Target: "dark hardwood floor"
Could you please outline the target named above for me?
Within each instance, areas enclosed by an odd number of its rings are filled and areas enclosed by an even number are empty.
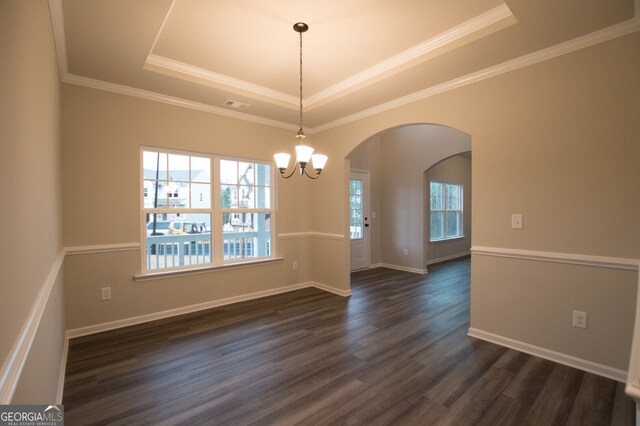
[[[67,425],[112,424],[190,425],[213,424],[256,424],[260,425],[329,424],[574,425],[634,425],[634,404],[624,393],[623,384],[466,336],[469,323],[469,259],[432,267],[425,276],[379,268],[352,274],[352,298],[343,298],[315,289],[307,289],[75,339],[70,342],[64,396]]]

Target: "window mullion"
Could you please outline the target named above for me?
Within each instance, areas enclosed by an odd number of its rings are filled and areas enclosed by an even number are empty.
[[[443,226],[442,235],[443,239],[448,239],[447,232],[447,184],[443,183],[442,185],[443,189],[443,201],[442,199],[443,205],[443,222],[442,220]]]
[[[213,263],[216,265],[221,265],[224,263],[223,254],[222,213],[220,188],[221,184],[220,171],[220,157],[213,155],[212,192],[212,243]]]

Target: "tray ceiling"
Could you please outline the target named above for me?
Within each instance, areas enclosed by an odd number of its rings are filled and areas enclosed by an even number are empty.
[[[293,31],[292,23],[305,21],[311,28],[304,35],[304,92],[305,126],[319,127],[437,87],[607,28],[630,22],[628,31],[639,29],[633,0],[538,0],[462,0],[455,2],[440,0],[360,0],[342,1],[282,0],[275,2],[257,0],[50,0],[59,15],[56,34],[58,49],[64,49],[66,81],[125,92],[155,95],[221,112],[229,99],[250,105],[235,116],[266,120],[285,127],[296,127],[298,102],[298,34]]]

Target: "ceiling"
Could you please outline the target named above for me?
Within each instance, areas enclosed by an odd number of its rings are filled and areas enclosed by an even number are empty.
[[[299,36],[292,28],[293,22],[304,21],[311,27],[303,36],[305,129],[313,132],[394,104],[464,84],[540,60],[577,49],[593,43],[594,33],[601,38],[638,30],[640,20],[634,16],[634,0],[457,0],[348,0],[277,0],[50,0],[57,47],[64,81],[148,98],[207,111],[294,129],[298,121]],[[224,106],[229,99],[248,105],[240,110]]]

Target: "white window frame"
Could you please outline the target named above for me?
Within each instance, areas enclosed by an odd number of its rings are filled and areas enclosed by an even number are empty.
[[[273,162],[250,158],[223,156],[215,154],[149,146],[141,146],[139,155],[140,167],[139,181],[140,189],[139,197],[140,209],[140,231],[142,269],[141,276],[150,275],[171,274],[181,271],[222,268],[227,266],[257,263],[275,259],[277,251],[276,243],[277,239],[276,226],[276,183],[275,166]],[[209,208],[145,208],[144,185],[144,151],[150,151],[168,154],[193,156],[210,158],[211,162],[210,178],[211,204]],[[147,262],[147,228],[146,215],[155,213],[161,215],[181,213],[179,214],[202,213],[211,214],[211,262],[207,263],[158,269],[149,269]],[[222,209],[220,199],[220,160],[226,160],[264,164],[269,166],[270,196],[270,209]],[[229,260],[225,261],[223,254],[223,238],[222,223],[223,213],[269,213],[271,221],[270,236],[270,255],[266,256]]]
[[[429,219],[429,242],[435,243],[465,238],[464,237],[464,205],[463,201],[464,191],[464,185],[460,183],[444,181],[436,179],[431,179],[428,183],[428,193]],[[448,210],[446,204],[446,191],[447,185],[454,185],[459,187],[460,195],[460,209]],[[446,236],[447,223],[446,222],[447,212],[460,212],[460,231],[459,235],[453,236]],[[443,238],[431,239],[431,217],[434,212],[443,212]],[[442,202],[443,210],[431,210],[431,183],[443,184]]]
[[[275,184],[276,180],[274,163],[270,162],[237,157],[221,156],[214,156],[217,169],[216,176],[215,198],[214,199],[217,203],[217,215],[211,224],[216,223],[216,228],[220,233],[220,244],[215,244],[214,254],[221,259],[223,265],[252,262],[258,260],[274,258],[276,251],[275,243],[276,239],[275,214]],[[270,208],[222,208],[220,204],[221,196],[220,190],[222,185],[230,185],[221,183],[220,172],[220,160],[240,162],[249,162],[267,165],[270,167],[269,180],[270,184],[269,189],[270,196],[269,203]],[[224,213],[232,215],[236,214],[240,215],[244,213],[253,214],[266,213],[270,214],[271,225],[270,252],[270,256],[264,256],[241,259],[235,259],[224,261],[224,248],[223,244],[224,240],[222,219]],[[216,250],[220,251],[217,254]]]

